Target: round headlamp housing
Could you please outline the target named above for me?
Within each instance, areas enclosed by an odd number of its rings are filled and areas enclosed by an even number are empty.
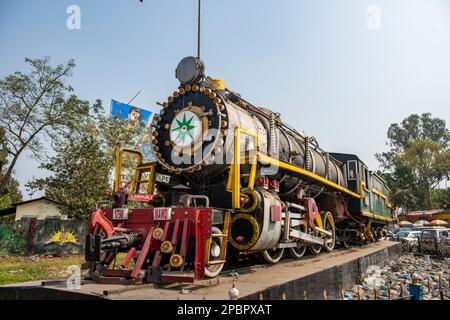
[[[175,72],[176,74],[176,78],[183,84],[193,83],[197,81],[204,76],[205,67],[204,63],[200,58],[191,56],[185,58],[180,61],[177,67]]]

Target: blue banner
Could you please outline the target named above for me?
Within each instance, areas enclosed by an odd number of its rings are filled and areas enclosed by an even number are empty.
[[[149,120],[153,116],[157,116],[154,112],[123,103],[111,99],[111,115],[116,116],[122,119],[127,119],[131,122],[142,125],[146,126]]]
[[[111,115],[126,121],[126,123],[137,126],[142,132],[139,138],[139,141],[135,141],[140,148],[143,155],[145,161],[156,161],[156,158],[154,157],[150,135],[151,131],[151,127],[153,123],[153,118],[158,115],[154,112],[123,103],[119,102],[115,100],[111,100]]]

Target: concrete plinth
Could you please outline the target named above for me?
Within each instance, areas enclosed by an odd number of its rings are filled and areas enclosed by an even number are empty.
[[[101,285],[90,282],[84,282],[79,290],[69,290],[64,288],[64,283],[52,285],[23,284],[4,287],[0,287],[0,299],[78,299],[82,298],[87,299],[141,299],[145,300],[168,299],[179,300],[204,299],[229,300],[228,292],[234,280],[236,288],[240,291],[239,298],[247,300],[268,299],[291,299],[304,300],[306,291],[307,299],[323,299],[324,289],[328,299],[339,299],[341,290],[348,289],[357,282],[358,277],[362,277],[370,266],[381,266],[384,262],[401,254],[401,247],[398,243],[381,241],[363,247],[326,253],[298,260],[288,260],[273,266],[267,266],[238,271],[239,275],[223,275],[213,280],[203,281],[193,284],[176,284],[161,286],[149,284],[128,286],[122,285]]]

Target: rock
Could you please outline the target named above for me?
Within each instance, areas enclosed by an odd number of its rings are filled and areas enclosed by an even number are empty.
[[[191,291],[190,290],[183,288],[181,290],[181,294],[187,294]]]
[[[420,285],[425,299],[440,299],[439,288],[443,288],[445,290],[445,299],[450,298],[449,284],[450,276],[450,269],[448,266],[450,262],[450,258],[444,261],[436,260],[431,257],[421,257],[409,255],[404,255],[396,259],[388,262],[380,268],[377,275],[372,274],[363,279],[360,286],[353,286],[351,291],[357,294],[358,288],[362,291],[361,295],[366,299],[374,299],[374,287],[377,287],[377,296],[382,297],[387,297],[388,286],[390,289],[391,298],[397,297],[401,294],[404,296],[408,295],[408,286],[413,280]],[[431,290],[427,290],[430,286]]]
[[[345,291],[344,294],[344,300],[352,300],[355,295],[353,292]]]
[[[359,292],[357,291],[361,289],[361,286],[359,285],[353,285],[350,290],[352,291],[350,292],[357,293]]]

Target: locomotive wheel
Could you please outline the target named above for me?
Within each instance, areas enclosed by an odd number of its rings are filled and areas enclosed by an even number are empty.
[[[298,259],[302,257],[306,252],[307,248],[307,245],[300,243],[302,242],[297,242],[297,245],[298,246],[289,248],[289,250],[290,254],[293,259]],[[296,228],[299,229],[301,231],[306,233],[307,231],[306,223],[301,225]]]
[[[344,249],[348,249],[350,246],[350,244],[348,240],[350,237],[350,235],[348,231],[346,229],[344,232],[344,239],[346,239],[342,241],[341,244]]]
[[[342,246],[344,249],[348,249],[350,246],[348,242],[347,241],[343,241],[342,243],[341,241]]]
[[[223,239],[220,237],[213,237],[211,241],[211,248],[209,254],[209,259],[210,261],[219,260],[220,258],[220,250],[222,243]],[[212,278],[217,276],[222,270],[224,266],[224,263],[220,264],[207,266],[205,266],[205,276],[210,277]],[[213,234],[221,234],[222,232],[219,228],[215,227],[212,227],[211,232]]]
[[[301,245],[296,247],[290,248],[289,247],[289,251],[290,253],[292,258],[297,259],[301,258],[306,252],[307,246],[305,245]]]
[[[309,245],[308,248],[311,254],[316,255],[317,255],[321,252],[322,248],[322,245]],[[319,236],[319,232],[315,231],[314,231],[311,233],[315,236]]]
[[[324,244],[324,248],[327,252],[331,252],[334,249],[336,241],[336,234],[332,215],[330,212],[326,212],[322,217],[323,224],[323,228],[328,231],[332,232],[332,236],[331,237],[332,242]],[[330,238],[329,236],[325,236],[328,241]]]
[[[316,255],[317,255],[321,252],[322,248],[322,245],[309,245],[308,248],[311,254]],[[318,231],[311,229],[310,231],[310,235],[311,234],[314,236],[320,237],[320,233]],[[314,223],[317,227],[319,227],[317,222],[315,218]]]
[[[380,240],[380,236],[379,236],[381,231],[381,227],[379,227],[375,229],[374,234],[374,238],[375,242],[378,242]]]
[[[349,239],[350,235],[347,229],[345,229],[339,233],[338,242],[342,248],[347,249],[350,247]]]
[[[311,245],[307,248],[309,248],[310,253],[314,255],[318,255],[321,251],[322,247],[321,245]]]
[[[367,240],[369,240],[366,242],[372,243],[370,242],[375,242],[374,233],[374,229],[372,228],[372,224],[373,223],[369,222],[366,229],[365,234]]]
[[[269,263],[270,264],[275,264],[279,262],[283,256],[284,254],[284,247],[283,249],[267,250],[262,251],[261,254],[261,255],[265,262]]]

